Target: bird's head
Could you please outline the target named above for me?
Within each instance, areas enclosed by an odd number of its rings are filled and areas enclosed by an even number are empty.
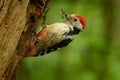
[[[72,16],[71,14],[69,18],[68,16],[68,20],[71,24],[72,23],[73,26],[84,29],[86,26],[86,21],[85,17],[82,16],[78,14],[72,14]]]
[[[74,27],[81,30],[82,31],[86,26],[86,21],[85,17],[82,16],[78,14],[75,14],[69,15],[64,12],[63,13],[64,16],[70,24]]]

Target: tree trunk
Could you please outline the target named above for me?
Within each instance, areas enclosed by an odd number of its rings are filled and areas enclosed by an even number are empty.
[[[41,15],[44,11],[48,2],[48,0],[0,0],[0,80],[15,80],[16,70],[18,65],[22,59],[22,55],[25,53],[26,47],[27,46],[29,41],[32,37],[33,32],[32,32],[31,28],[35,28]]]

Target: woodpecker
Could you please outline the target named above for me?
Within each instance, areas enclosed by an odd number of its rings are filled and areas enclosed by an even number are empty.
[[[45,25],[42,29],[37,35],[37,36],[36,40],[31,41],[29,45],[29,49],[28,47],[26,54],[24,55],[29,56],[35,56],[47,54],[51,52],[66,46],[73,40],[76,36],[77,35],[81,32],[83,31],[83,30],[86,26],[86,21],[85,17],[81,16],[82,15],[76,14],[68,15],[63,9],[62,12],[63,18],[66,18],[66,23],[54,23],[50,25]]]

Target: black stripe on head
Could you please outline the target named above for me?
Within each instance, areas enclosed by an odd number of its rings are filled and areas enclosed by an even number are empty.
[[[70,28],[70,32],[67,34],[70,35],[78,34],[81,30],[75,27],[74,26],[72,31]]]

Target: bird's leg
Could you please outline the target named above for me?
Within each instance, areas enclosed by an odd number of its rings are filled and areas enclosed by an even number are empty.
[[[29,43],[26,49],[27,49],[25,55],[23,56],[28,57],[36,55],[35,44],[36,40],[37,39],[33,38],[29,41]]]
[[[26,51],[24,55],[26,57],[32,56],[36,54],[35,48],[35,44],[37,37],[37,33],[35,28],[31,28],[30,30],[32,31],[31,38],[30,38],[26,47]]]
[[[33,36],[36,36],[37,34],[36,29],[35,28],[31,28],[31,29],[33,33],[32,37]]]

